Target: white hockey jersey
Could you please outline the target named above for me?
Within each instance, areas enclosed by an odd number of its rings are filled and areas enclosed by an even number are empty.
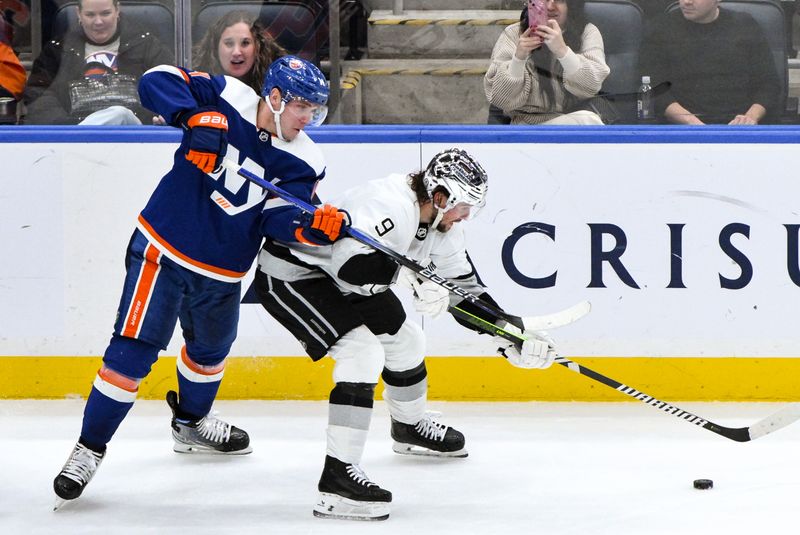
[[[442,233],[420,223],[420,207],[415,194],[409,184],[407,175],[393,174],[384,178],[371,181],[345,191],[338,199],[332,199],[331,203],[350,214],[353,226],[395,251],[419,262],[430,259],[436,267],[437,274],[445,278],[457,281],[459,285],[470,291],[478,291],[482,289],[466,251],[462,223],[454,224],[448,232]],[[259,256],[259,269],[274,277],[288,281],[319,277],[329,275],[344,291],[367,295],[384,291],[388,286],[375,284],[359,286],[346,283],[338,277],[339,268],[355,255],[370,254],[373,249],[351,238],[343,238],[331,246],[311,247],[300,244],[285,245],[292,256],[274,254],[276,248],[265,246]]]

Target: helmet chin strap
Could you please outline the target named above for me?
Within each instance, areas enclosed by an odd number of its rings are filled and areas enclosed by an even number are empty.
[[[279,139],[283,141],[286,141],[283,136],[280,121],[281,115],[285,110],[285,101],[281,100],[280,110],[276,110],[272,107],[271,103],[268,97],[264,97],[268,106],[272,112],[274,117],[274,121],[276,129],[276,133]]]
[[[444,209],[439,207],[432,201],[431,201],[434,208],[437,212],[431,224],[431,229],[436,230],[443,217],[445,213]]]

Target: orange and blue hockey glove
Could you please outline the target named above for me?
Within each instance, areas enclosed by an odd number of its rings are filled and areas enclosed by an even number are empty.
[[[345,235],[345,230],[351,224],[349,215],[345,210],[340,210],[330,204],[326,204],[316,209],[313,215],[308,214],[305,219],[303,227],[297,229],[296,236],[299,242],[314,245],[329,245]]]
[[[226,116],[213,108],[203,108],[185,113],[181,120],[181,124],[186,130],[187,143],[185,157],[202,171],[206,173],[212,172],[221,165],[221,161],[227,150],[227,141],[228,121]]]

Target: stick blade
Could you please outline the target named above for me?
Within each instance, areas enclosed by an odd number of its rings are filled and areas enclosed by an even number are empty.
[[[539,316],[534,316],[521,318],[525,329],[537,331],[546,330],[563,326],[573,323],[589,313],[591,309],[591,303],[588,301],[582,301],[566,309],[551,314]]]
[[[749,427],[749,432],[750,440],[754,440],[761,437],[783,428],[800,419],[800,403],[792,403],[773,414],[768,416]]]

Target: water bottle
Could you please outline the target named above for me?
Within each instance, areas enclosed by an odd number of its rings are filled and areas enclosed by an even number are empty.
[[[653,122],[654,118],[654,110],[652,98],[652,89],[649,76],[642,76],[637,98],[637,118],[640,123],[644,123]]]

